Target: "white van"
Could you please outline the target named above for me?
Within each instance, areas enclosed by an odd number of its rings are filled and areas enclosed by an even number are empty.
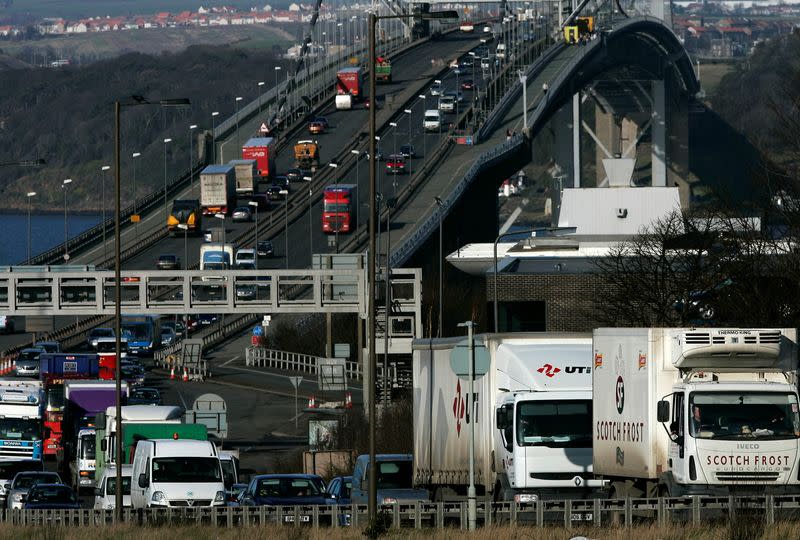
[[[438,131],[441,127],[441,113],[437,110],[425,110],[424,117],[423,126],[426,131]]]
[[[116,499],[116,465],[110,465],[104,469],[103,475],[97,481],[95,489],[95,499],[93,508],[97,510],[115,509]],[[131,507],[131,483],[132,465],[128,464],[122,464],[122,479],[123,507]]]
[[[438,103],[438,110],[442,112],[453,112],[455,109],[455,97],[448,95],[444,95],[439,98]]]
[[[205,507],[225,505],[225,489],[222,469],[216,448],[211,441],[189,440],[156,439],[139,441],[136,447],[132,469],[131,503],[133,508],[166,507]]]

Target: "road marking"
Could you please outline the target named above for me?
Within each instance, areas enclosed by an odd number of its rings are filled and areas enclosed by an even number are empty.
[[[180,390],[177,390],[178,395],[181,402],[185,410],[189,410],[189,409],[186,403]]]
[[[226,366],[233,362],[240,357],[240,355],[236,355],[233,357],[228,361],[220,365],[222,367]]]

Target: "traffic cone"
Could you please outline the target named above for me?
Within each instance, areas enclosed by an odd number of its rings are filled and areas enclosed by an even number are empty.
[[[171,367],[170,376],[170,380],[174,380],[175,378],[175,370],[174,366]]]
[[[308,401],[308,408],[310,409],[317,408],[315,397],[314,395],[311,395]]]
[[[189,378],[188,376],[188,372],[186,368],[184,368],[183,371],[182,381],[184,382],[188,382]]]
[[[352,396],[351,392],[346,392],[345,397],[345,408],[352,408],[353,404],[352,403]]]

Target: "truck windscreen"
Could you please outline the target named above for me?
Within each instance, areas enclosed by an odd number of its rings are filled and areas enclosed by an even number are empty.
[[[46,392],[46,398],[47,400],[46,407],[48,411],[59,411],[63,410],[65,401],[64,386],[61,384],[48,386]]]
[[[800,418],[797,397],[793,394],[788,394],[773,392],[695,392],[690,395],[689,412],[689,432],[693,437],[700,438],[732,440],[773,439],[795,439],[800,437]]]
[[[39,419],[3,418],[0,421],[0,439],[7,440],[41,440],[41,431]]]
[[[540,446],[566,448],[592,448],[592,412],[591,401],[586,400],[546,402],[533,401],[517,403],[516,424],[517,442],[519,446]]]
[[[89,460],[96,459],[96,437],[93,435],[86,435],[81,437],[81,453],[80,458]]]
[[[350,210],[349,204],[343,203],[345,204],[337,203],[324,203],[324,212],[337,213],[348,213]]]
[[[123,331],[128,332],[129,340],[138,341],[149,340],[150,336],[150,326],[144,323],[129,323],[123,325]]]

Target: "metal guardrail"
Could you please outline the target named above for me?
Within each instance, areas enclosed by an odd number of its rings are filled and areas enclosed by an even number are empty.
[[[312,355],[277,350],[253,346],[248,346],[245,351],[245,361],[248,366],[306,373],[317,374],[317,368],[320,358]],[[359,380],[364,377],[359,362],[345,361],[345,373],[348,379]]]
[[[477,521],[479,526],[486,527],[499,524],[523,524],[539,527],[562,526],[566,529],[609,526],[629,527],[646,523],[656,527],[678,524],[702,525],[711,519],[746,520],[770,526],[780,521],[796,521],[800,516],[800,496],[763,496],[725,497],[700,496],[672,498],[585,500],[542,500],[531,503],[504,502],[500,503],[477,502]],[[347,522],[354,529],[368,524],[367,505],[353,504],[330,506],[301,505],[297,506],[186,507],[135,509],[125,508],[122,513],[122,523],[149,526],[196,525],[233,528],[273,524],[298,527],[305,523],[315,529],[322,527],[336,528]],[[391,528],[437,529],[450,528],[468,529],[467,501],[379,505],[379,517]],[[114,510],[76,510],[3,510],[0,514],[0,522],[16,525],[55,525],[77,527],[93,527],[117,524]]]

